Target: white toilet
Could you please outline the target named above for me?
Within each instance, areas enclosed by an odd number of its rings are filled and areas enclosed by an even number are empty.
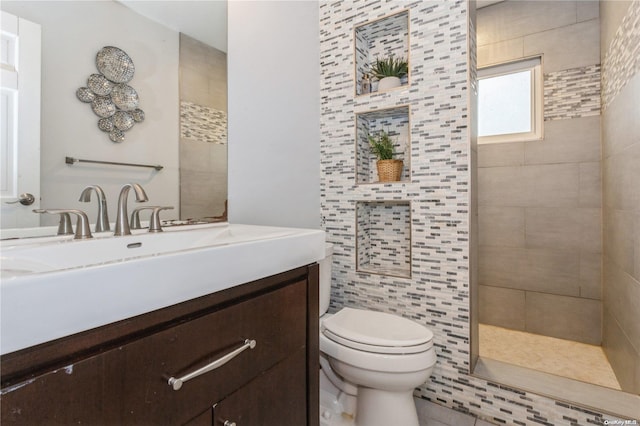
[[[430,376],[436,361],[432,332],[420,324],[396,315],[359,309],[344,308],[334,314],[327,314],[330,296],[333,246],[327,243],[326,256],[320,263],[320,310],[321,392],[321,426],[349,425],[364,426],[387,426],[391,425],[418,426],[418,421],[412,390],[425,382]],[[332,390],[336,393],[331,399],[327,396]]]

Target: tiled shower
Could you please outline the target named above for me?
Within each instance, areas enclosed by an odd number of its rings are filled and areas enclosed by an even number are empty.
[[[637,113],[637,101],[629,101],[637,90],[633,77],[638,71],[638,2],[519,2],[507,1],[479,10],[478,15],[479,66],[542,54],[544,63],[544,139],[540,141],[479,145],[480,322],[488,324],[602,346],[623,390],[639,394],[638,375],[638,361],[637,304],[640,299],[637,272],[630,260],[640,249],[629,218],[638,213],[638,168],[630,165],[639,133],[631,114]],[[612,10],[619,14],[620,24],[608,32],[600,30],[612,27]],[[611,104],[618,106],[615,112],[610,111]]]
[[[602,332],[601,312],[602,194],[600,168],[601,159],[600,136],[600,65],[599,6],[597,2],[522,2],[506,1],[479,10],[477,19],[478,67],[540,55],[543,59],[544,87],[544,139],[538,141],[479,144],[478,158],[480,322],[523,331],[599,345]]]
[[[424,324],[434,332],[438,363],[431,379],[415,392],[415,396],[494,422],[517,425],[552,424],[557,425],[602,424],[613,416],[480,379],[470,374],[475,351],[474,293],[477,285],[474,206],[475,190],[478,155],[484,148],[475,145],[472,105],[475,69],[475,10],[465,1],[376,2],[352,1],[320,3],[321,112],[321,202],[323,227],[334,246],[332,309],[348,305],[399,314]],[[596,88],[599,59],[598,55],[587,63],[562,64],[547,76],[557,101],[549,106],[550,123],[547,136],[554,136],[560,151],[545,152],[539,147],[532,148],[528,165],[522,152],[521,172],[530,164],[534,187],[547,187],[549,204],[518,205],[520,218],[536,220],[542,232],[529,238],[536,242],[541,263],[563,268],[545,249],[556,236],[543,228],[558,207],[562,223],[579,228],[581,237],[563,250],[569,254],[571,270],[563,273],[574,299],[585,299],[585,304],[601,306],[597,293],[599,271],[590,268],[599,264],[603,249],[599,242],[601,209],[597,170],[601,160],[597,139],[587,139],[585,152],[557,167],[556,160],[570,154],[586,138],[588,129],[600,134]],[[402,15],[407,10],[410,75],[406,86],[390,92],[366,94],[357,93],[358,73],[355,28],[388,17]],[[405,108],[409,111],[405,178],[399,183],[375,183],[362,169],[357,135],[358,117],[376,116],[377,112]],[[400,274],[392,270],[406,262],[384,265],[378,260],[408,256],[406,250],[389,257],[381,255],[384,244],[371,245],[372,229],[392,230],[396,226],[403,236],[398,244],[409,244],[409,263]],[[566,106],[577,94],[564,92],[558,82],[576,79],[589,88],[589,94],[580,92],[580,107]],[[572,4],[575,25],[598,18],[598,11],[585,4],[579,13],[577,2],[558,2]],[[557,192],[558,185],[571,185],[571,198]],[[502,156],[507,163],[490,167],[515,167],[509,154]],[[549,181],[549,170],[560,175],[560,183]],[[550,274],[538,267],[533,270],[542,277]],[[572,129],[582,136],[570,139]],[[602,327],[594,314],[594,328]],[[602,293],[606,310],[607,290]],[[480,243],[487,241],[481,229]],[[479,200],[481,219],[484,200]],[[481,265],[481,276],[486,270],[486,265]],[[504,278],[508,271],[495,275]]]

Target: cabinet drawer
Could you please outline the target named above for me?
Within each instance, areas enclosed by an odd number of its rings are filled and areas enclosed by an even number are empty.
[[[306,338],[306,281],[300,281],[188,321],[79,362],[65,369],[50,372],[2,396],[2,404],[13,407],[9,419],[3,406],[3,421],[25,424],[117,424],[156,425],[185,423],[251,380],[305,346]],[[167,379],[172,376],[178,377],[197,369],[241,346],[246,339],[255,339],[255,348],[245,350],[219,368],[187,381],[178,391],[168,385]]]
[[[214,417],[213,426],[223,426],[233,424],[248,426],[298,426],[307,424],[307,412],[303,409],[307,406],[306,383],[305,378],[297,372],[305,368],[306,353],[304,349],[298,351],[288,358],[260,375],[245,386],[230,395],[215,405],[213,411]]]

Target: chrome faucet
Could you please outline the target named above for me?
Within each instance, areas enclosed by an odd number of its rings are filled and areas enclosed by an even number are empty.
[[[159,216],[159,212],[163,210],[171,210],[175,207],[169,206],[142,206],[134,209],[131,215],[130,224],[130,229],[141,229],[142,227],[140,222],[139,213],[140,211],[149,209],[153,210],[150,217],[149,232],[163,232]]]
[[[98,216],[96,222],[95,228],[95,232],[110,231],[110,226],[108,216],[107,204],[106,197],[103,191],[99,186],[95,185],[91,185],[86,187],[82,192],[80,196],[79,201],[84,202],[90,202],[92,190],[94,190],[96,193],[98,204]]]
[[[124,184],[121,190],[118,201],[116,222],[116,226],[114,236],[118,236],[131,235],[130,227],[128,220],[127,201],[129,190],[133,188],[137,202],[145,202],[149,200],[143,188],[138,184],[134,183]]]
[[[83,211],[74,209],[35,209],[32,211],[36,213],[61,214],[61,222],[59,228],[59,235],[65,235],[70,232],[60,233],[64,221],[65,223],[68,218],[68,214],[73,214],[78,217],[74,239],[85,239],[92,238],[92,236],[87,215]]]

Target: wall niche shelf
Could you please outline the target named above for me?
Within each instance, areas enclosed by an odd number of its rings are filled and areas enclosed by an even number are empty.
[[[367,94],[362,87],[363,75],[370,73],[370,66],[378,56],[380,60],[392,54],[395,58],[403,58],[409,62],[410,70],[409,51],[409,11],[405,10],[401,12],[359,25],[354,28],[355,52],[355,69],[354,76],[355,80],[356,96]],[[406,87],[410,82],[410,73],[401,79],[401,88]],[[377,93],[377,81],[373,78],[371,93]]]
[[[411,172],[410,165],[410,107],[406,105],[397,107],[364,112],[356,113],[356,169],[356,185],[364,184],[379,183],[376,165],[377,158],[371,151],[368,139],[369,134],[373,135],[382,130],[386,131],[394,141],[395,151],[398,155],[393,158],[403,160],[404,165],[400,183],[410,181]],[[381,182],[385,184],[390,182]]]
[[[357,201],[356,206],[356,241],[357,263],[356,268],[357,272],[362,272],[406,278],[411,278],[411,205],[409,201]]]

